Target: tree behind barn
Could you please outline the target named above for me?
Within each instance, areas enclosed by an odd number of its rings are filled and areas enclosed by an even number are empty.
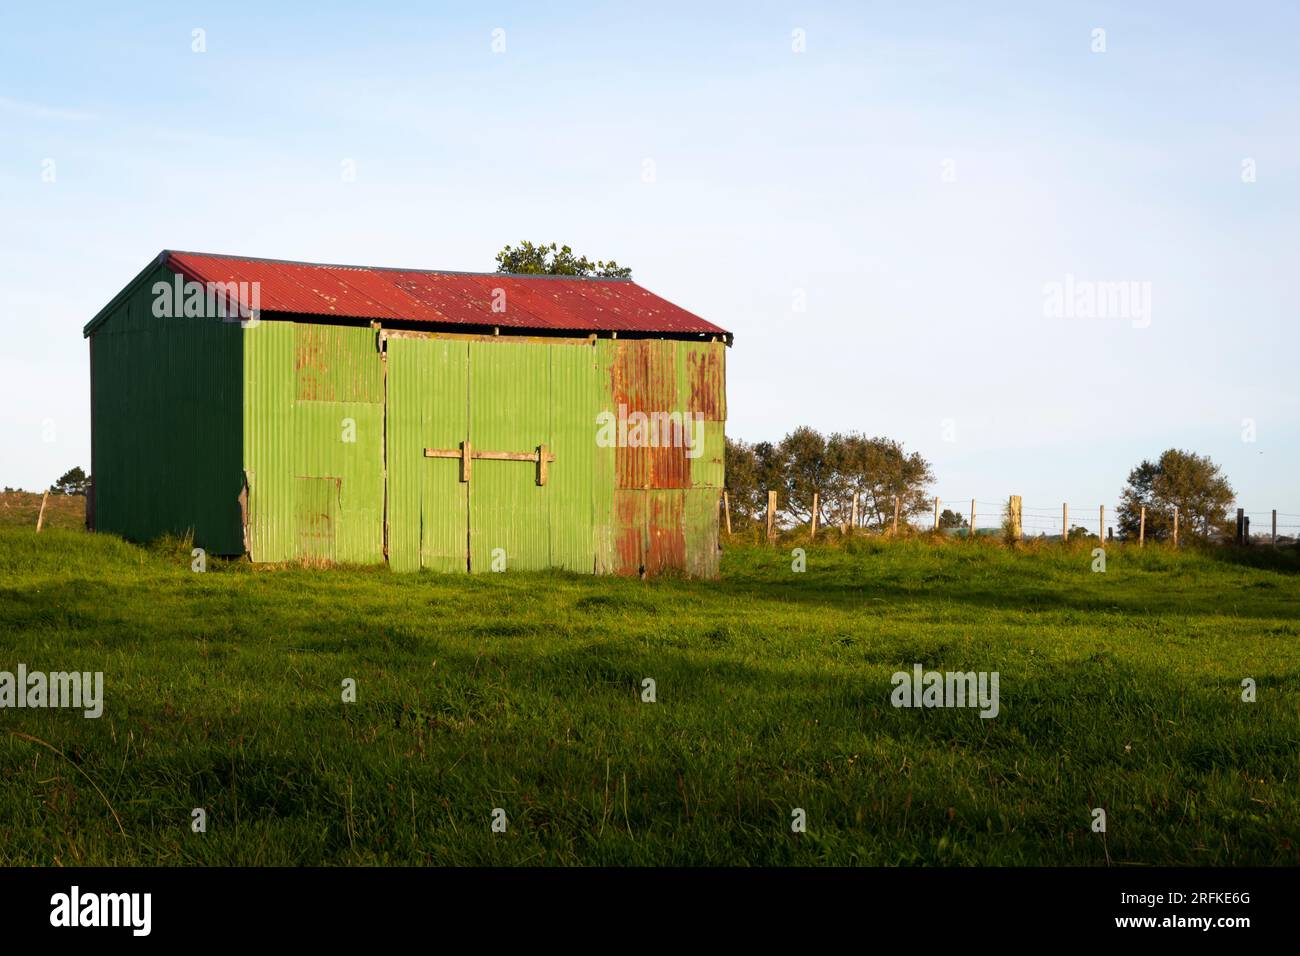
[[[765,522],[768,489],[777,491],[780,481],[780,470],[775,447],[769,442],[749,443],[727,437],[725,449],[725,472],[734,529],[738,531]]]
[[[881,437],[871,438],[855,433],[837,433],[827,437],[807,426],[794,429],[775,445],[766,442],[754,444],[728,439],[726,450],[726,480],[732,506],[733,524],[743,527],[764,521],[768,490],[777,491],[780,513],[798,525],[811,520],[813,493],[818,495],[819,523],[831,525],[850,522],[854,491],[860,494],[859,512],[863,525],[881,527],[893,521],[893,495],[901,496],[903,517],[926,511],[931,505],[925,486],[934,480],[929,464],[917,453],[907,454],[900,443]]]
[[[76,466],[63,474],[51,487],[51,492],[58,495],[84,495],[87,489],[88,479],[81,467]]]
[[[845,521],[851,509],[852,496],[855,491],[860,495],[860,513],[865,526],[885,527],[893,522],[895,495],[900,499],[900,520],[925,512],[933,505],[926,488],[935,480],[930,464],[918,453],[907,453],[900,442],[880,436],[870,438],[858,433],[831,435],[828,454],[833,464],[834,479],[830,498],[836,511],[832,520]]]
[[[524,241],[517,247],[507,245],[496,255],[497,271],[503,273],[533,275],[548,275],[605,278],[631,278],[631,267],[621,267],[615,262],[593,261],[575,255],[569,246],[538,244]]]

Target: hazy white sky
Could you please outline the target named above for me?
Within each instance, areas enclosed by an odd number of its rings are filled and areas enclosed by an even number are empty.
[[[1246,508],[1300,513],[1295,278],[1300,272],[1300,15],[1293,3],[423,4],[263,4],[167,2],[119,15],[98,4],[8,6],[0,47],[0,483],[37,489],[88,457],[88,364],[81,326],[164,247],[333,262],[488,271],[504,243],[553,240],[633,267],[637,282],[736,333],[729,359],[729,435],[773,440],[799,424],[893,436],[932,460],[945,499],[1024,497],[1027,506],[1113,504],[1130,466],[1173,445],[1209,454],[1223,465]],[[1051,315],[1046,290],[1126,281],[1150,297],[1150,311],[1111,318]],[[205,30],[206,53],[193,52],[195,28]]]

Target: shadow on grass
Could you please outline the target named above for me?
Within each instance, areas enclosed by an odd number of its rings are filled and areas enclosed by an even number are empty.
[[[1201,549],[1201,553],[1214,560],[1225,563],[1286,574],[1300,574],[1300,547],[1290,546],[1253,545],[1244,547],[1240,546],[1229,546],[1209,547]]]
[[[847,611],[884,612],[890,605],[913,605],[929,600],[1014,614],[1068,611],[1094,614],[1165,615],[1228,615],[1262,620],[1293,617],[1300,613],[1300,601],[1289,595],[1272,595],[1265,585],[1247,602],[1229,600],[1227,594],[1209,589],[1158,592],[1130,589],[1076,595],[1048,587],[1009,587],[1005,585],[920,588],[875,582],[798,584],[751,579],[725,582],[720,586],[734,597],[749,602],[832,607]],[[1239,598],[1245,591],[1238,587],[1234,596]]]

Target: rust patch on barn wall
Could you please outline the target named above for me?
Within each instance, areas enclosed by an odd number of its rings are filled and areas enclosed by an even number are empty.
[[[725,421],[725,353],[722,347],[707,347],[689,350],[687,357],[687,371],[689,387],[689,399],[688,410],[692,413],[701,413],[706,421]]]
[[[383,401],[382,374],[381,367],[370,330],[336,326],[296,323],[294,329],[294,360],[297,401],[379,403]]]
[[[645,415],[647,424],[641,432],[643,447],[632,447],[620,440],[616,447],[615,458],[616,487],[624,489],[651,489],[688,488],[691,484],[690,463],[682,436],[660,427],[654,443],[644,448],[650,421],[661,427],[664,416],[675,413],[682,428],[690,427],[680,419],[685,410],[680,408],[677,395],[676,342],[655,340],[631,340],[617,342],[611,374],[614,408],[610,410],[620,419],[620,431],[625,418],[629,437],[637,424],[636,415]]]
[[[645,532],[646,522],[645,493],[640,491],[616,490],[614,494],[614,552],[615,562],[614,573],[622,575],[636,575],[645,563]]]
[[[657,574],[668,568],[686,569],[686,545],[683,526],[683,513],[684,495],[670,490],[669,492],[644,492],[647,499],[647,551],[645,564],[648,574]]]
[[[310,401],[331,400],[333,396],[325,394],[327,386],[326,376],[329,372],[329,358],[324,338],[317,334],[316,326],[300,325],[295,326],[294,361],[296,384],[296,399]]]

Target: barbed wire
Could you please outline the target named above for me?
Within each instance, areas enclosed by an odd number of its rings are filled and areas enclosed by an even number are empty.
[[[1064,531],[1085,533],[1090,537],[1105,537],[1108,530],[1113,535],[1121,526],[1122,505],[1111,503],[1092,505],[1072,505],[1067,500],[1060,505],[1020,504],[1020,527],[1023,535],[1061,537]],[[947,525],[939,530],[989,531],[1004,527],[1010,507],[1009,500],[991,501],[975,497],[938,495],[928,499],[937,506],[900,514],[899,522],[917,530],[930,530],[935,527],[934,512],[955,514],[961,522],[958,526]],[[1300,513],[1266,510],[1243,510],[1240,514],[1257,527],[1250,531],[1251,539],[1268,538],[1275,532],[1278,538],[1300,536],[1300,523],[1278,520],[1285,518],[1300,519]],[[893,522],[892,508],[861,507],[860,517],[873,519],[870,525],[887,529]],[[1153,518],[1170,519],[1176,509],[1162,510],[1147,508],[1148,528]],[[975,505],[974,524],[969,523],[971,501]],[[1104,508],[1105,521],[1100,521],[1099,508]],[[847,507],[836,511],[847,517]],[[849,523],[829,520],[828,524]],[[1189,520],[1185,527],[1192,533]],[[1179,511],[1180,519],[1187,513]]]

